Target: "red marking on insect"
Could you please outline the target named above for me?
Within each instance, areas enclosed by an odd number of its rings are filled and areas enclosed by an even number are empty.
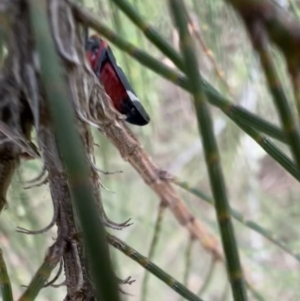
[[[86,55],[91,67],[100,81],[103,85],[106,92],[112,100],[114,106],[118,111],[127,116],[126,121],[132,124],[142,126],[148,124],[151,119],[140,102],[135,93],[122,69],[118,66],[115,58],[109,46],[104,40],[94,34],[87,40],[86,47]]]

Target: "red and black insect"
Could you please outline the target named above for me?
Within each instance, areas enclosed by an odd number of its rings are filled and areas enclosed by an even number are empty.
[[[135,93],[122,70],[117,64],[116,60],[108,44],[103,39],[93,34],[86,42],[86,52],[87,58],[94,72],[104,87],[105,90],[111,99],[115,108],[122,114],[126,115],[126,121],[132,124],[142,126],[148,124],[150,120],[150,118]]]

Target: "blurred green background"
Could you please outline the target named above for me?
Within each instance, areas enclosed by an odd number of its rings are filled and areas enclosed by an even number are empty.
[[[300,249],[299,214],[299,185],[250,138],[244,134],[218,109],[211,108],[231,206],[241,211],[247,219],[251,219],[270,230],[296,252]],[[211,195],[195,117],[189,95],[177,87],[144,68],[131,58],[111,45],[119,64],[127,75],[141,101],[151,116],[151,123],[145,127],[130,127],[155,162],[164,169]],[[204,77],[223,94],[231,96],[235,103],[252,111],[277,124],[278,119],[256,56],[253,52],[242,24],[233,11],[220,0],[194,0],[185,2],[202,38],[224,76],[222,81],[216,74],[216,70],[205,50],[196,40],[198,55]],[[41,162],[34,160],[23,163],[14,178],[8,194],[9,208],[0,215],[0,245],[3,250],[16,299],[20,295],[40,265],[48,247],[56,236],[55,227],[47,233],[33,236],[15,232],[17,226],[37,230],[47,225],[52,219],[53,211],[48,185],[25,190],[26,182],[36,176],[42,168]],[[102,197],[107,215],[116,222],[121,222],[131,217],[134,225],[124,230],[113,233],[141,253],[147,256],[152,238],[160,201],[130,165],[122,160],[118,152],[107,139],[95,131],[97,167],[106,171],[123,170],[122,174],[102,175],[103,184],[108,190],[102,189]],[[300,284],[299,262],[268,241],[239,223],[234,222],[242,261],[246,276],[266,300],[300,301]],[[164,219],[153,261],[179,281],[183,281],[185,266],[185,255],[189,240],[188,232],[178,224],[168,209]],[[143,35],[132,23],[107,0],[84,1],[84,5],[89,8],[120,35],[166,64],[173,66]],[[129,0],[143,17],[157,29],[178,50],[178,37],[172,24],[166,1],[150,0]],[[141,301],[141,287],[145,271],[133,261],[112,248],[112,253],[118,277],[123,278],[131,276],[137,281],[121,288],[131,295],[122,295],[124,300]],[[188,286],[194,292],[198,292],[206,278],[211,264],[211,256],[195,240],[192,250]],[[200,200],[183,191],[176,188],[194,215],[206,225],[212,234],[218,237],[218,229],[213,208]],[[231,300],[224,267],[219,263],[214,269],[208,286],[201,297],[206,300]],[[180,300],[179,296],[154,276],[150,276],[147,300]],[[37,300],[62,300],[65,295],[65,287],[56,288],[44,288]],[[280,55],[274,50],[277,60],[277,66],[289,97],[292,93],[287,80],[286,68]],[[298,17],[297,6],[300,1],[281,1],[284,6]],[[286,145],[275,143],[288,154]],[[231,88],[229,92],[223,81]],[[64,280],[63,275],[57,283]],[[250,300],[256,299],[250,294]]]

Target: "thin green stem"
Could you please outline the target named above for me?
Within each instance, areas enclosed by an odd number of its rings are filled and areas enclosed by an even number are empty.
[[[165,272],[147,258],[142,255],[134,249],[129,246],[124,242],[119,239],[113,235],[107,234],[107,238],[110,245],[111,245],[138,263],[166,284],[180,295],[186,299],[192,301],[203,301],[201,299],[189,290],[182,284],[176,280],[171,276]]]
[[[110,258],[103,225],[100,218],[98,209],[94,195],[94,190],[90,178],[90,170],[87,164],[87,157],[76,124],[76,119],[70,91],[66,84],[61,62],[57,54],[48,21],[47,0],[28,0],[30,11],[30,18],[36,44],[36,49],[39,56],[41,79],[45,89],[46,97],[50,111],[58,147],[65,169],[72,198],[72,202],[79,220],[83,235],[83,239],[86,249],[87,257],[91,262],[91,275],[95,285],[95,292],[98,300],[102,300],[119,301],[117,281],[111,266]]]
[[[157,218],[155,224],[153,236],[150,246],[150,248],[148,256],[149,260],[152,260],[153,257],[158,243],[159,235],[161,232],[162,224],[165,211],[166,207],[161,203],[159,207]],[[149,273],[145,273],[141,289],[141,301],[145,301],[147,297],[149,277]]]
[[[271,123],[251,112],[247,110],[242,107],[235,105],[229,100],[222,96],[214,87],[204,80],[203,79],[204,86],[204,90],[208,98],[208,101],[213,105],[217,107],[221,110],[234,122],[239,126],[238,122],[242,122],[242,123],[252,127],[257,130],[283,143],[288,143],[285,135],[279,127]]]
[[[131,4],[125,0],[110,0],[113,2],[124,12],[127,16],[144,34],[155,46],[160,49],[162,53],[163,53],[181,70],[183,70],[183,64],[182,60],[180,56],[171,45],[167,42],[165,38],[160,35],[150,24],[146,23],[143,17],[139,15],[139,14]]]
[[[198,69],[198,62],[195,55],[193,41],[189,33],[184,4],[181,0],[169,0],[170,7],[174,22],[179,32],[180,40],[180,46],[185,64],[185,71],[187,75],[194,98],[194,104],[196,111],[205,157],[211,187],[215,201],[216,214],[227,264],[227,268],[233,295],[235,301],[242,301],[247,300],[247,295],[245,287],[243,273],[241,265],[236,241],[230,213],[230,209],[226,191],[226,187],[223,175],[218,148],[214,134],[211,116],[208,107],[204,87]]]
[[[291,74],[291,79],[293,88],[295,103],[296,104],[298,121],[300,120],[300,79],[299,72],[297,71],[295,72],[290,72]]]
[[[241,129],[251,137],[279,164],[289,173],[296,179],[300,182],[300,175],[296,165],[295,164],[289,157],[285,154],[273,143],[265,136],[259,133],[255,130],[247,125],[245,125],[242,123],[237,122],[237,123]]]
[[[201,286],[198,293],[199,296],[203,295],[211,281],[213,275],[214,269],[216,265],[216,261],[213,257],[210,263],[209,269],[207,274],[202,285]]]
[[[261,64],[263,68],[268,84],[270,90],[279,116],[291,149],[294,159],[297,164],[299,171],[300,169],[300,128],[299,123],[287,98],[282,85],[279,77],[276,70],[275,63],[272,56],[266,33],[263,28],[259,28],[254,25],[250,30],[251,37],[254,47],[258,53],[260,57]]]
[[[0,290],[2,294],[3,301],[13,301],[13,297],[11,285],[7,270],[5,262],[3,257],[3,253],[1,247],[0,249]]]
[[[279,240],[275,235],[258,224],[253,221],[249,220],[244,217],[242,213],[230,207],[230,213],[233,218],[264,237],[269,240],[273,243],[296,259],[300,263],[300,254],[291,250],[284,242]],[[178,186],[200,198],[210,205],[215,206],[215,203],[212,197],[204,193],[198,189],[189,185],[187,182],[178,181],[176,178],[173,182]]]
[[[192,258],[192,254],[194,239],[193,237],[190,237],[186,248],[185,257],[185,266],[183,279],[183,283],[187,288],[188,286],[188,281],[191,268]]]
[[[58,239],[49,249],[44,261],[38,270],[25,291],[20,298],[19,301],[34,301],[37,296],[39,292],[45,285],[52,271],[56,266],[61,259],[65,245],[65,243],[62,239]]]

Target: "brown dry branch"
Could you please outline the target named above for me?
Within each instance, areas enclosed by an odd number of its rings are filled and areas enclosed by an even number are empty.
[[[222,260],[223,256],[220,250],[218,241],[206,228],[203,224],[192,215],[188,208],[175,191],[169,182],[168,175],[165,171],[161,170],[151,159],[137,139],[131,131],[122,120],[119,113],[115,111],[109,98],[103,96],[104,92],[102,88],[95,82],[90,99],[90,117],[93,122],[97,123],[99,131],[103,133],[115,146],[119,151],[122,158],[130,163],[143,179],[146,184],[157,194],[164,206],[169,207],[172,212],[179,223],[188,230],[191,236],[199,240],[202,246],[216,258]],[[99,98],[102,98],[102,102],[99,102]]]

